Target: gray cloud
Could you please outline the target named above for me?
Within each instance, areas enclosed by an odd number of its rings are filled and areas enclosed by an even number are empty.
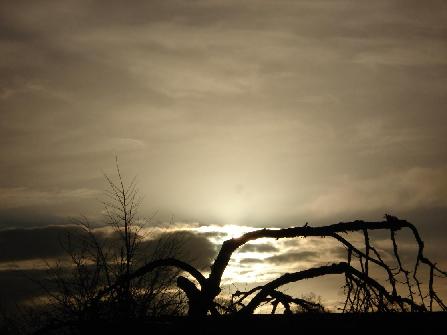
[[[278,248],[268,243],[265,243],[261,244],[247,244],[240,248],[239,252],[253,252],[266,253],[277,252],[278,250]]]
[[[264,261],[263,259],[255,258],[244,258],[240,260],[240,264],[245,265],[245,264],[249,265],[258,263],[262,263]],[[250,271],[242,271],[239,273],[244,274],[242,273],[247,273]]]
[[[179,232],[165,233],[152,240],[147,240],[142,242],[139,251],[143,256],[148,254],[147,258],[160,257],[174,257],[187,262],[195,266],[201,270],[208,270],[216,253],[214,246],[207,238],[195,233],[187,231],[177,231]]]
[[[347,256],[348,254],[347,249],[341,246],[338,246],[329,251],[329,254],[335,259],[342,259],[346,260],[348,256]]]
[[[28,260],[42,260],[68,257],[70,251],[77,251],[81,246],[82,241],[88,238],[84,230],[78,226],[48,226],[46,227],[32,228],[10,229],[0,231],[0,262],[13,264],[14,262]],[[207,269],[216,253],[214,246],[207,238],[187,231],[163,233],[153,239],[141,241],[138,248],[138,257],[140,262],[158,258],[175,257],[190,263],[200,269]],[[101,230],[92,230],[95,236],[105,248],[116,248],[120,239],[119,234]]]
[[[304,251],[300,252],[295,252],[285,253],[273,256],[266,259],[266,261],[276,264],[291,263],[302,262],[311,261],[315,260],[319,258],[319,252],[313,251]]]
[[[32,229],[11,229],[0,231],[0,262],[10,262],[33,259],[42,259],[55,257],[59,257],[65,255],[64,243],[67,234],[76,235],[80,233],[81,229],[74,226],[70,227],[58,226],[50,226],[48,227]]]
[[[53,259],[65,259],[64,265],[69,267],[70,261],[66,258],[68,249],[67,240],[69,234],[74,250],[81,245],[81,239],[87,238],[84,231],[79,226],[49,226],[38,228],[0,230],[0,263],[3,263],[0,272],[0,307],[10,311],[33,298],[45,294],[41,285],[51,288],[53,284],[48,281],[49,274],[47,269],[16,267],[15,262],[26,261],[32,261],[26,267],[42,265],[39,261]],[[158,258],[175,257],[191,264],[201,270],[208,270],[216,251],[214,247],[208,239],[192,232],[179,231],[170,233],[163,233],[151,240],[144,240],[139,246],[136,260],[140,263]],[[116,247],[119,236],[115,233],[111,234],[103,230],[96,230],[95,235],[106,248]]]

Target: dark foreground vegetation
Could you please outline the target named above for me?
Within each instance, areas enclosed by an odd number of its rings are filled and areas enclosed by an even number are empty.
[[[97,235],[86,220],[79,222],[84,232],[78,239],[67,237],[67,250],[72,264],[68,267],[57,266],[50,269],[48,285],[44,286],[49,302],[29,324],[28,330],[41,334],[52,333],[127,333],[141,329],[156,333],[176,333],[190,331],[194,334],[241,331],[265,333],[289,329],[332,329],[395,330],[428,329],[440,326],[446,322],[446,307],[436,288],[437,281],[447,277],[447,273],[424,254],[424,243],[415,225],[387,214],[383,221],[369,222],[360,220],[316,227],[307,225],[281,229],[260,229],[226,241],[222,245],[211,267],[204,271],[184,254],[179,253],[181,241],[166,240],[158,245],[147,255],[139,249],[143,238],[136,212],[139,203],[135,182],[125,185],[117,165],[118,183],[106,177],[110,187],[109,199],[104,203],[109,225],[114,228],[117,237],[110,246]],[[272,281],[245,291],[237,291],[228,296],[221,293],[222,276],[234,252],[247,243],[261,238],[280,239],[310,238],[309,237],[331,238],[345,249],[345,260],[334,262],[280,275]],[[281,290],[285,285],[328,275],[343,275],[345,298],[337,313],[330,313],[318,300],[294,297]],[[399,231],[408,231],[417,250],[412,261],[408,255],[402,256],[397,237]],[[371,237],[377,231],[387,234],[390,248],[386,256]],[[255,315],[261,306],[267,312],[272,315]],[[13,331],[15,326],[5,326],[5,331]],[[349,239],[357,235],[356,244]]]
[[[219,316],[195,317],[182,316],[172,317],[161,317],[156,319],[137,322],[92,321],[81,324],[75,323],[66,326],[63,330],[59,328],[52,329],[48,328],[40,330],[35,334],[57,334],[61,333],[78,334],[130,334],[134,333],[157,334],[266,334],[285,333],[312,332],[326,331],[334,333],[354,331],[365,333],[376,333],[376,334],[393,332],[400,333],[427,333],[445,330],[447,322],[447,312],[433,312],[431,313],[343,313],[332,313],[318,314],[310,313],[291,315],[253,315],[241,317],[229,315]]]

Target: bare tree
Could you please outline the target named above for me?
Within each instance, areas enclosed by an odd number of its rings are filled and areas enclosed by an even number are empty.
[[[342,312],[390,311],[419,312],[433,311],[437,308],[446,312],[447,308],[435,289],[435,277],[447,277],[447,273],[441,269],[424,255],[424,243],[414,225],[391,215],[385,215],[385,220],[377,222],[356,221],[339,223],[326,226],[314,227],[307,225],[282,229],[262,229],[247,233],[238,238],[234,238],[224,242],[211,268],[211,272],[207,278],[190,265],[171,258],[154,261],[143,266],[127,277],[123,277],[96,297],[98,299],[117,287],[125,286],[131,281],[160,267],[176,267],[189,275],[194,281],[184,276],[178,276],[177,281],[178,287],[183,290],[188,298],[189,314],[197,316],[211,314],[231,313],[244,315],[254,313],[257,308],[267,302],[272,304],[272,310],[276,311],[278,304],[283,305],[286,311],[292,311],[292,305],[308,311],[323,311],[323,307],[317,302],[292,297],[280,291],[281,286],[307,279],[320,277],[332,274],[345,275],[345,301]],[[292,273],[286,273],[268,283],[245,292],[238,291],[233,295],[230,306],[222,306],[217,298],[221,290],[222,276],[234,252],[248,242],[261,238],[290,239],[301,237],[327,237],[332,238],[346,248],[346,261],[315,267]],[[402,229],[408,229],[412,234],[418,250],[412,270],[405,268],[401,259],[395,234]],[[393,255],[397,262],[397,268],[387,264],[369,237],[370,231],[388,231],[393,247]],[[383,270],[386,274],[390,286],[388,290],[383,282],[374,278],[370,270],[372,264]],[[348,240],[349,235],[356,232],[363,234],[364,244],[363,251]],[[428,270],[426,287],[428,292],[424,292],[422,266]],[[397,278],[403,274],[403,282]],[[403,287],[407,292],[402,292]]]
[[[281,229],[259,229],[224,241],[207,277],[189,262],[179,258],[178,245],[182,242],[175,239],[162,239],[149,257],[141,247],[143,239],[142,223],[136,215],[140,200],[135,180],[126,185],[116,160],[117,182],[105,175],[109,188],[104,206],[108,225],[113,227],[112,239],[106,238],[93,228],[86,219],[78,221],[83,233],[76,238],[67,235],[65,246],[71,258],[71,272],[67,273],[67,266],[62,264],[51,268],[54,286],[46,290],[55,308],[51,311],[55,316],[54,328],[68,323],[78,325],[82,322],[101,319],[124,320],[145,320],[165,314],[198,316],[230,314],[235,315],[251,315],[261,306],[270,305],[272,315],[281,311],[285,313],[309,312],[318,313],[326,311],[319,299],[314,296],[293,297],[282,290],[285,285],[308,279],[334,275],[343,275],[345,298],[341,312],[424,312],[438,310],[447,311],[447,308],[434,287],[438,277],[447,278],[447,272],[442,270],[424,254],[424,243],[416,227],[407,221],[387,214],[383,221],[371,222],[358,220],[317,227],[307,225]],[[331,238],[346,250],[345,261],[317,266],[295,272],[285,273],[267,283],[245,291],[236,291],[228,300],[221,297],[222,277],[235,251],[247,243],[263,238],[276,239],[293,239],[310,237]],[[413,265],[409,269],[403,260],[396,234],[403,230],[410,232],[417,250]],[[376,231],[388,233],[394,265],[384,258],[371,235]],[[353,243],[351,238],[353,234],[361,235],[363,241],[360,247]],[[381,270],[385,277],[376,277],[377,269]]]
[[[175,288],[175,280],[181,270],[176,268],[157,268],[143,274],[138,271],[142,264],[162,258],[179,257],[179,251],[183,241],[177,237],[168,236],[158,240],[150,251],[150,255],[146,255],[142,247],[145,237],[143,229],[150,219],[145,220],[138,217],[138,209],[141,201],[136,184],[135,178],[127,184],[122,175],[116,158],[116,182],[108,175],[104,175],[108,188],[105,194],[106,198],[103,202],[106,224],[111,230],[94,229],[86,217],[73,220],[80,229],[78,234],[69,233],[61,240],[61,244],[69,257],[69,261],[62,261],[55,264],[48,264],[48,281],[38,283],[45,290],[48,301],[47,325],[42,330],[78,324],[95,320],[121,320],[142,319],[164,314],[184,314],[186,304],[184,292]],[[131,278],[138,274],[137,280],[123,280],[123,278]]]

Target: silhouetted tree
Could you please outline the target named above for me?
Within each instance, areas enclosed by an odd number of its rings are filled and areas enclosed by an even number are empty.
[[[271,303],[274,311],[279,303],[287,311],[291,311],[293,306],[309,311],[323,311],[321,304],[301,298],[294,298],[278,290],[286,284],[333,274],[340,274],[345,276],[345,301],[342,312],[392,311],[413,312],[432,311],[436,308],[446,311],[446,306],[435,290],[435,276],[447,277],[447,273],[441,269],[424,255],[424,243],[415,226],[408,222],[386,214],[384,221],[374,222],[361,221],[345,222],[319,227],[304,226],[280,229],[262,229],[247,233],[238,238],[229,239],[223,243],[207,278],[190,265],[171,258],[157,260],[143,266],[128,276],[125,276],[99,294],[96,299],[119,287],[126,286],[131,281],[160,267],[174,267],[188,274],[189,278],[182,275],[177,278],[177,285],[188,297],[188,314],[195,316],[215,315],[225,313],[244,315],[254,313],[257,308],[266,302]],[[223,306],[216,300],[221,290],[221,279],[233,253],[247,242],[262,238],[289,239],[300,237],[326,237],[334,239],[346,248],[346,261],[315,267],[292,273],[286,273],[268,283],[245,292],[238,291],[233,295],[230,306]],[[412,233],[418,249],[413,269],[405,268],[401,259],[395,234],[402,229],[407,229]],[[387,264],[369,237],[369,231],[389,231],[393,249],[393,255],[397,262],[397,268]],[[388,290],[380,280],[373,277],[370,271],[372,263],[386,273],[389,286]],[[349,241],[347,235],[354,232],[363,233],[364,245],[363,251]],[[428,270],[427,281],[427,292],[424,292],[421,273],[423,265]],[[397,278],[402,275],[404,279],[402,282]],[[402,293],[402,286],[406,289],[406,293]]]
[[[116,158],[117,182],[105,174],[108,187],[106,194],[106,199],[103,203],[107,226],[112,228],[112,232],[93,229],[87,218],[75,219],[76,223],[81,229],[79,234],[68,234],[60,241],[69,257],[69,262],[59,262],[54,265],[48,265],[48,280],[40,284],[45,291],[48,301],[46,313],[45,326],[41,328],[40,332],[63,327],[76,326],[88,322],[104,320],[119,321],[140,320],[166,314],[173,315],[184,314],[187,305],[184,292],[175,288],[175,281],[182,268],[156,268],[143,274],[139,270],[142,264],[162,258],[178,257],[189,258],[179,254],[183,240],[178,236],[166,236],[157,240],[147,256],[142,246],[144,238],[143,227],[147,222],[137,216],[140,199],[134,178],[129,184],[125,184]],[[123,280],[123,278],[134,278],[136,273],[139,277],[134,280]]]
[[[189,262],[178,257],[178,248],[180,241],[167,239],[160,243],[150,257],[141,263],[142,226],[137,217],[137,211],[140,200],[134,179],[128,186],[123,180],[117,161],[116,165],[118,181],[114,181],[106,175],[109,188],[104,206],[108,224],[115,229],[113,243],[97,234],[86,219],[78,221],[84,233],[76,239],[68,235],[65,245],[71,258],[71,274],[65,265],[51,268],[54,286],[46,290],[54,308],[50,311],[54,316],[43,330],[101,320],[144,320],[162,315],[180,315],[199,316],[228,314],[235,315],[251,315],[261,306],[271,304],[271,312],[298,313],[306,312],[319,313],[326,311],[317,295],[296,298],[280,290],[283,286],[303,280],[337,274],[344,276],[345,300],[340,312],[424,312],[438,310],[447,311],[446,306],[434,288],[436,277],[447,277],[447,273],[424,255],[424,243],[414,224],[387,214],[383,221],[371,222],[359,220],[315,227],[309,225],[280,229],[261,229],[246,233],[239,237],[224,241],[206,277]],[[223,275],[234,252],[245,244],[262,238],[279,239],[293,239],[311,237],[331,238],[346,249],[345,261],[322,265],[284,274],[267,283],[245,291],[237,291],[225,300],[220,295]],[[402,259],[396,236],[400,230],[408,230],[412,235],[417,251],[412,268],[408,269]],[[388,232],[395,265],[385,259],[370,235],[372,231]],[[360,233],[363,241],[361,247],[355,246],[350,236]],[[387,280],[378,278],[373,268],[382,270]]]

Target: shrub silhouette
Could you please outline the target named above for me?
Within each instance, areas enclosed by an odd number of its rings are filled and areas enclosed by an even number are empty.
[[[129,184],[125,183],[116,158],[117,182],[105,174],[108,187],[106,199],[103,203],[107,226],[112,229],[112,233],[95,230],[85,217],[73,221],[81,228],[80,234],[68,233],[60,241],[70,259],[70,265],[60,262],[55,265],[48,264],[48,280],[39,283],[44,290],[48,299],[47,309],[38,317],[45,320],[46,325],[39,330],[42,333],[63,327],[71,327],[98,320],[112,321],[142,320],[163,315],[178,315],[185,314],[186,298],[183,291],[171,290],[182,269],[158,267],[149,272],[139,275],[137,279],[123,281],[123,278],[131,278],[140,273],[138,269],[142,265],[158,259],[177,257],[188,259],[188,255],[182,254],[183,236],[176,234],[158,239],[148,255],[144,254],[143,241],[144,235],[142,231],[146,222],[138,217],[138,208],[141,201],[134,178]],[[104,288],[108,288],[105,295]]]

